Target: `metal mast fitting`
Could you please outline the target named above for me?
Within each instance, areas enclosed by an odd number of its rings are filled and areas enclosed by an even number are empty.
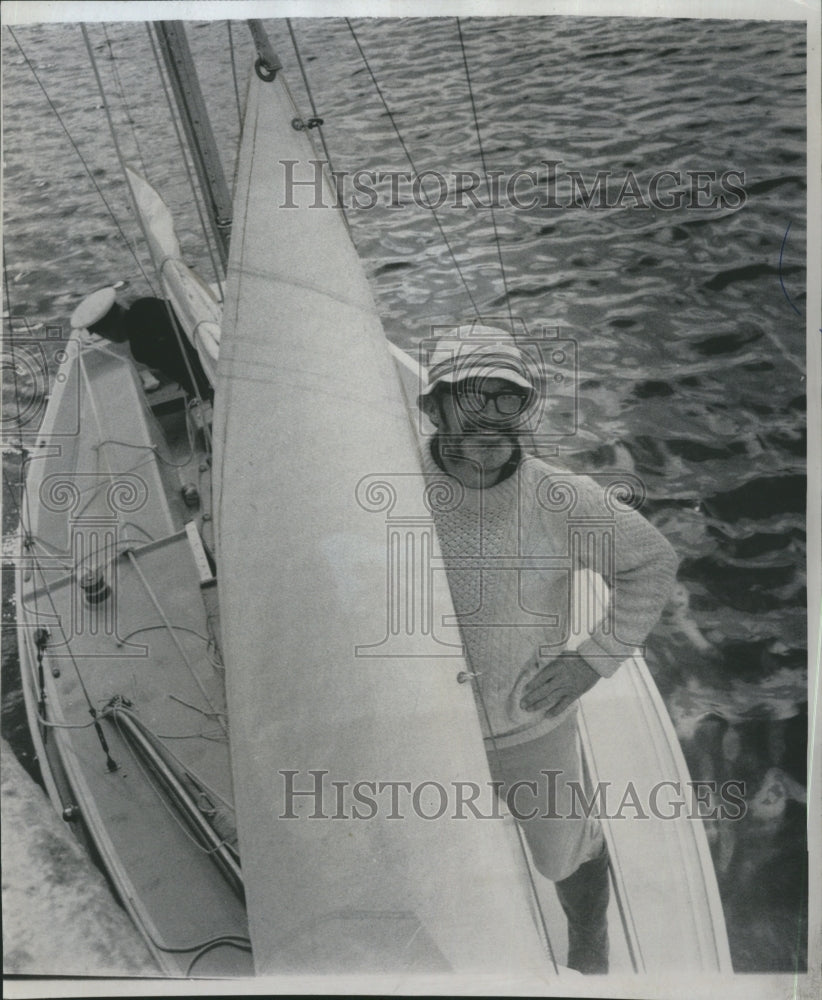
[[[182,22],[174,21],[155,22],[155,30],[183,123],[200,185],[207,203],[208,213],[223,268],[227,267],[232,215],[232,200],[225,177],[197,75]]]
[[[273,81],[277,72],[283,67],[273,50],[269,40],[260,20],[248,20],[247,22],[257,53],[257,59],[255,63],[255,70],[258,76],[265,82]]]

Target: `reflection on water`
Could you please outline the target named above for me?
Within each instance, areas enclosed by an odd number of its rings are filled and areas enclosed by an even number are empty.
[[[533,171],[541,196],[554,192],[546,160],[580,174],[589,186],[599,171],[635,176],[642,188],[658,170],[677,171],[685,188],[689,171],[744,172],[745,205],[717,207],[502,208],[495,213],[446,205],[438,214],[452,250],[440,238],[430,212],[409,200],[350,212],[351,232],[369,270],[390,338],[411,347],[435,325],[472,315],[471,297],[485,313],[505,315],[509,308],[533,330],[543,325],[577,341],[579,427],[561,454],[573,468],[622,469],[642,478],[648,493],[646,511],[681,555],[680,590],[649,641],[648,657],[696,779],[745,781],[746,816],[708,826],[737,970],[792,970],[805,964],[805,807],[806,699],[804,274],[805,204],[804,24],[784,22],[543,18],[466,20],[463,30],[488,169]],[[146,257],[129,251],[9,36],[4,32],[6,313],[18,348],[46,340],[46,325],[63,324],[80,296],[106,282],[125,280],[132,298],[148,292]],[[477,171],[482,164],[454,20],[355,21],[356,31],[419,170]],[[91,30],[127,157],[139,163],[173,208],[187,260],[208,277],[210,270],[172,130],[164,118],[145,28],[120,24]],[[344,21],[299,21],[294,23],[336,170],[408,171],[409,167]],[[29,27],[16,31],[130,242],[140,245],[77,27]],[[231,177],[238,122],[225,22],[193,25],[190,39]],[[17,740],[21,731],[19,696],[9,682],[14,649],[4,646],[4,731]],[[35,405],[40,387],[4,370],[4,417],[13,419],[15,402]],[[269,22],[270,32],[292,82],[301,79],[283,22]],[[238,65],[246,65],[251,46],[237,25]],[[6,454],[7,475],[15,478],[20,456]],[[497,222],[507,297],[493,233]],[[14,520],[13,504],[5,503],[4,532]]]

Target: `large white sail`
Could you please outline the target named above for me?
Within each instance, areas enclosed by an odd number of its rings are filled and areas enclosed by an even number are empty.
[[[320,206],[313,185],[285,189],[285,161],[294,161],[294,177],[311,179],[317,157],[305,132],[291,125],[298,116],[279,74],[273,83],[252,82],[239,162],[214,426],[221,608],[238,825],[251,933],[258,972],[462,971],[545,976],[552,966],[530,910],[522,857],[510,819],[479,819],[468,808],[455,820],[455,783],[490,781],[471,684],[457,682],[464,663],[453,646],[436,646],[435,626],[454,611],[444,587],[431,596],[425,580],[391,580],[387,540],[393,528],[401,545],[426,544],[426,511],[415,438],[367,281],[338,210]],[[391,809],[390,787],[384,786],[373,818],[353,819],[356,782],[397,783],[397,809]],[[412,628],[409,607],[394,608],[404,625],[394,630],[385,610],[395,583],[424,619]],[[429,820],[442,803],[441,787],[448,797],[445,814]],[[330,206],[334,194],[326,183],[321,198]],[[324,797],[290,794],[322,788]],[[487,813],[492,795],[486,783],[483,807]],[[381,638],[392,637],[403,644],[379,646]]]

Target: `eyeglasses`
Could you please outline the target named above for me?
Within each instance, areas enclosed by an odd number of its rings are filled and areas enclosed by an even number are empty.
[[[491,415],[485,412],[489,402],[493,401],[497,416],[504,417],[513,417],[523,412],[527,407],[531,399],[531,393],[508,388],[494,392],[487,391],[477,388],[457,386],[455,394],[456,401],[462,410],[468,413]]]

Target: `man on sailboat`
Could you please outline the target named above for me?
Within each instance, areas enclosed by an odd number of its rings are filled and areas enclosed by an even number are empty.
[[[448,493],[462,499],[433,510],[449,583],[475,687],[495,789],[519,820],[538,871],[554,883],[569,924],[568,966],[588,974],[608,972],[608,855],[600,823],[592,811],[580,810],[571,790],[584,785],[576,722],[577,700],[602,677],[613,673],[653,627],[673,587],[677,561],[671,545],[632,507],[614,500],[613,494],[589,477],[573,475],[523,451],[526,428],[540,401],[539,377],[534,364],[504,330],[475,325],[457,328],[437,341],[429,354],[428,381],[418,403],[436,428],[423,459],[427,478],[456,480]],[[573,582],[584,578],[592,589],[586,619],[596,621],[573,652],[567,649],[572,620],[578,622],[583,609],[572,612]]]
[[[85,298],[75,309],[70,320],[72,328],[83,329],[118,344],[127,342],[134,360],[148,369],[153,369],[180,385],[190,396],[213,399],[213,391],[196,351],[179,330],[179,323],[171,311],[170,303],[155,297],[142,297],[125,307],[117,301],[115,288],[109,286],[97,290]]]

